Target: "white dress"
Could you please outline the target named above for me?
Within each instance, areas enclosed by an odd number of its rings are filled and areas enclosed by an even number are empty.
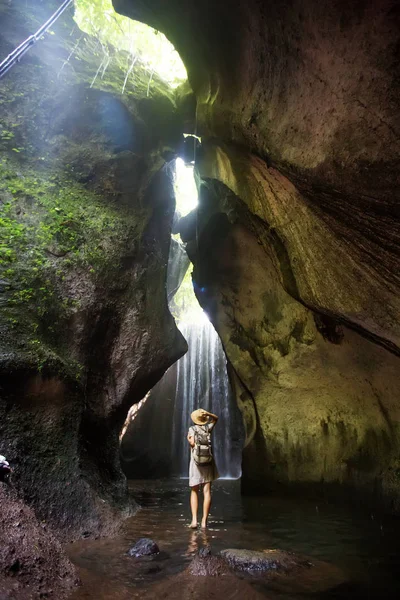
[[[213,459],[211,464],[203,466],[198,466],[195,462],[193,456],[193,447],[191,453],[189,471],[189,486],[192,487],[209,482],[211,482],[218,478],[219,476],[217,468]],[[212,433],[211,432],[215,425],[215,421],[201,427],[208,428],[208,432]],[[188,433],[189,436],[194,436],[194,428],[190,426]]]

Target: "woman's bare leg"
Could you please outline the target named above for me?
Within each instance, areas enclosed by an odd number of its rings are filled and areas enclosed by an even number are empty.
[[[211,482],[208,482],[204,484],[203,489],[204,498],[203,507],[203,515],[201,525],[201,527],[205,529],[207,527],[207,523],[210,509],[211,505]]]
[[[190,500],[190,504],[192,515],[192,520],[190,526],[192,528],[197,528],[197,524],[198,502],[198,498],[199,486],[193,486],[191,489]]]

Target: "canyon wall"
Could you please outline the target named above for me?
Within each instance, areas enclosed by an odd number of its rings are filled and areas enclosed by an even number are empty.
[[[194,281],[199,301],[208,311],[223,342],[231,367],[231,376],[248,431],[243,470],[249,486],[264,486],[272,482],[340,482],[383,494],[392,510],[399,510],[398,430],[399,422],[398,366],[399,342],[399,114],[399,5],[391,0],[350,3],[310,0],[229,2],[201,0],[196,3],[114,0],[115,9],[156,27],[165,32],[183,56],[197,103],[193,128],[203,140],[196,158],[199,177],[205,182],[198,216],[187,217],[179,226],[195,266]],[[196,219],[202,230],[196,235]]]
[[[219,333],[231,366],[231,378],[246,429],[246,442],[243,457],[243,484],[246,491],[266,490],[280,485],[332,483],[355,487],[375,494],[394,510],[399,511],[398,493],[400,481],[400,466],[398,455],[400,440],[398,389],[399,357],[329,316],[312,311],[290,295],[282,286],[282,274],[276,265],[278,245],[274,234],[263,221],[251,214],[243,202],[222,184],[210,179],[203,184],[199,212],[199,242],[191,257],[195,265],[194,277],[197,296]],[[282,266],[287,267],[285,255],[281,249]]]
[[[0,453],[5,455],[13,467],[12,483],[20,495],[63,539],[111,533],[119,526],[122,517],[132,513],[135,505],[128,498],[126,480],[120,468],[118,437],[129,408],[155,384],[167,368],[186,351],[186,344],[167,307],[166,278],[171,226],[175,207],[171,168],[165,165],[165,157],[180,141],[180,127],[171,90],[155,76],[148,94],[148,74],[138,61],[134,86],[129,84],[122,95],[125,71],[116,60],[94,80],[102,58],[91,36],[84,36],[76,27],[70,10],[1,82],[0,162],[1,246],[0,305]],[[23,1],[1,6],[0,53],[5,56],[49,17],[60,3],[47,0],[30,7]]]

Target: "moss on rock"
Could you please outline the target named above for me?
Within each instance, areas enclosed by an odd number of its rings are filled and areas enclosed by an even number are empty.
[[[165,285],[174,202],[172,172],[163,160],[166,149],[172,154],[182,135],[171,89],[155,76],[148,93],[148,75],[139,62],[122,95],[125,74],[121,60],[112,60],[103,75],[95,78],[101,59],[96,40],[81,34],[67,10],[52,29],[4,78],[0,91],[0,359],[2,384],[0,403],[0,435],[3,451],[14,467],[14,480],[20,494],[65,538],[72,539],[89,530],[92,535],[115,532],[121,517],[133,510],[120,464],[118,436],[130,405],[137,402],[187,348],[168,310]],[[59,3],[45,0],[32,4],[17,0],[3,9],[0,53],[5,55],[45,21]]]

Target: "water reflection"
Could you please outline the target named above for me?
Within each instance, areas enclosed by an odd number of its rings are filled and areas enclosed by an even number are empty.
[[[400,560],[398,550],[400,524],[398,520],[371,516],[359,510],[340,508],[326,502],[318,504],[304,499],[275,497],[241,498],[239,482],[225,481],[216,482],[208,531],[188,529],[189,513],[187,482],[176,480],[168,482],[152,481],[131,483],[132,493],[142,507],[136,516],[127,521],[123,535],[111,540],[83,541],[69,546],[72,560],[83,569],[84,585],[74,596],[74,600],[106,600],[137,597],[150,597],[150,591],[157,582],[169,581],[187,567],[191,559],[202,548],[210,546],[214,553],[226,548],[243,548],[258,550],[277,548],[308,556],[313,560],[329,561],[332,567],[317,577],[310,572],[308,579],[281,582],[265,588],[257,581],[249,582],[265,597],[270,598],[311,600],[336,599],[391,600],[400,597]],[[139,537],[152,537],[159,545],[162,554],[154,559],[134,560],[127,555],[127,551]],[[339,570],[343,576],[339,586],[337,582]],[[182,598],[177,590],[176,599]]]
[[[209,547],[211,538],[209,536],[206,531],[199,529],[201,530],[191,530],[186,556],[191,557],[199,552],[203,548]]]

